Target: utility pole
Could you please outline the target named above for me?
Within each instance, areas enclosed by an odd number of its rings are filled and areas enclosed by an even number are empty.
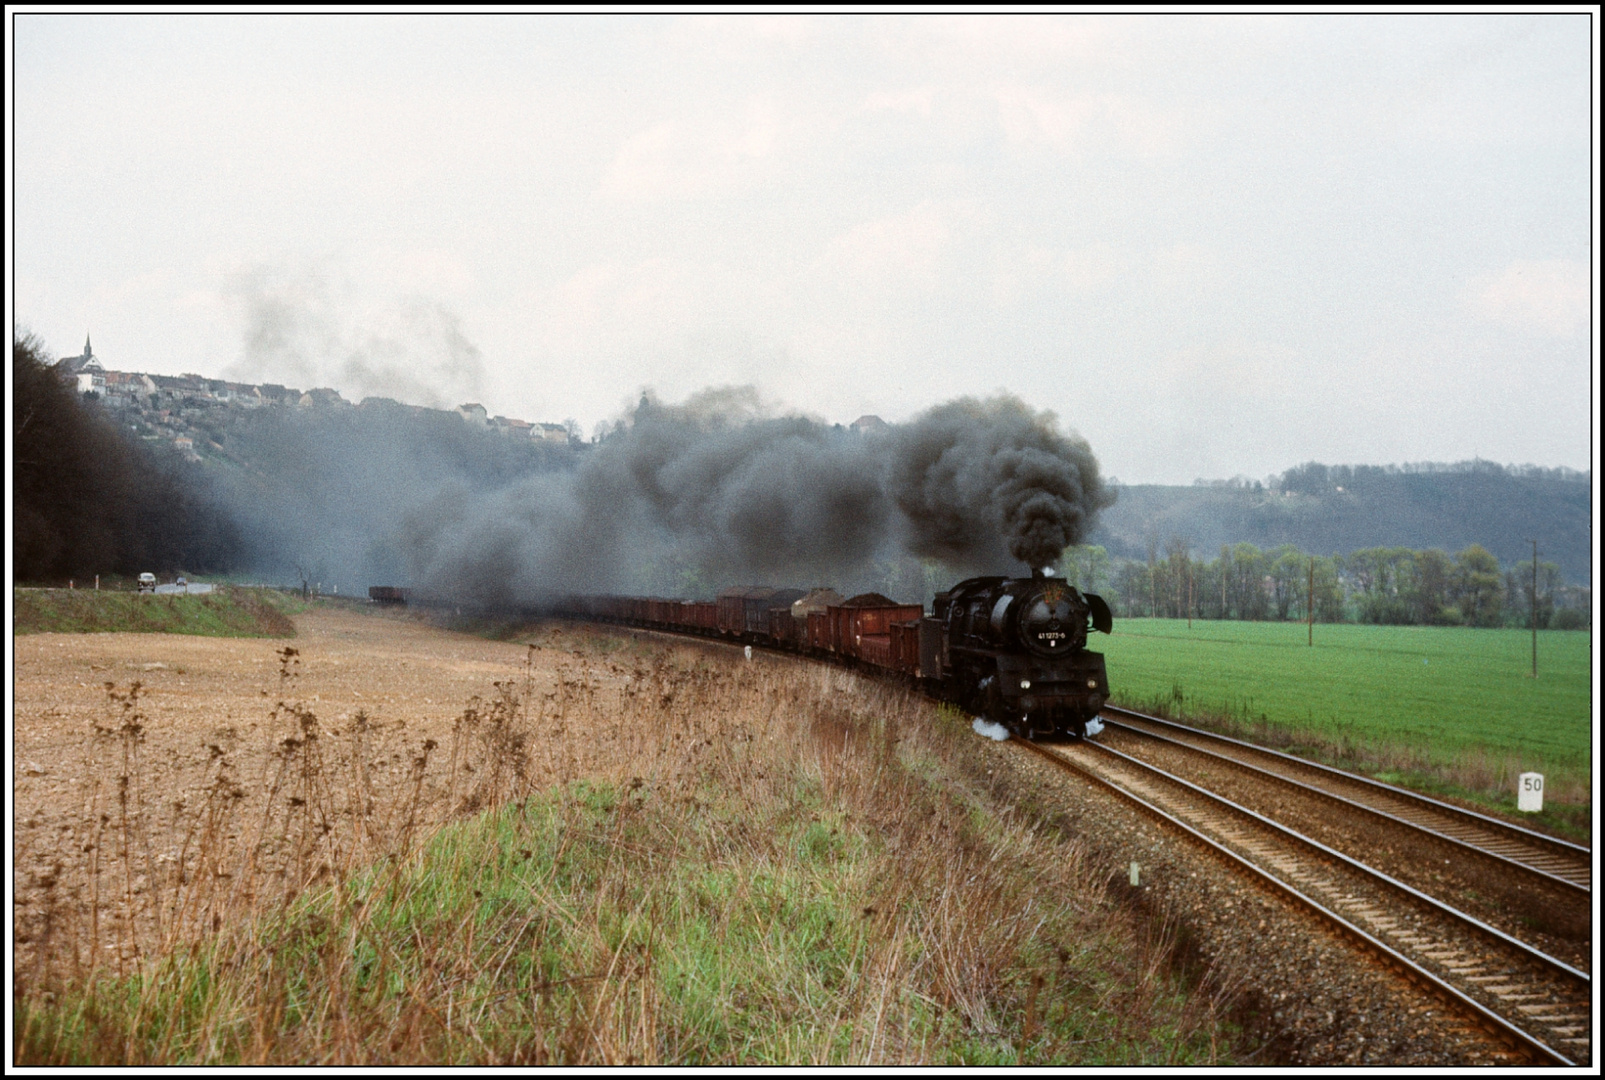
[[[1538,568],[1536,539],[1532,539],[1533,550],[1532,585],[1530,596],[1531,624],[1532,632],[1532,676],[1535,680],[1538,674],[1537,661],[1537,635],[1536,612],[1537,576]]]
[[[1189,556],[1188,565],[1188,628],[1191,629],[1194,601],[1194,579],[1193,566]]]
[[[1313,620],[1314,606],[1313,581],[1314,559],[1311,555],[1309,563],[1307,592],[1306,596],[1307,618],[1308,647],[1313,647]]]

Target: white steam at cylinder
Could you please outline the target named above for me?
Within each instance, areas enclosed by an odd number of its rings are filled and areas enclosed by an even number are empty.
[[[1007,728],[1001,724],[990,721],[978,716],[973,719],[972,728],[976,733],[986,738],[996,741],[1006,741],[1011,737]]]

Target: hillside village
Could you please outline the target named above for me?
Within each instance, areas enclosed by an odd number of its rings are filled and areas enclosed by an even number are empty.
[[[539,443],[567,445],[580,439],[577,426],[535,422],[491,414],[479,403],[465,403],[452,410],[439,410],[371,396],[353,404],[332,388],[316,388],[305,391],[276,384],[247,384],[191,374],[172,376],[114,371],[104,367],[87,338],[81,355],[61,358],[55,367],[72,380],[80,393],[96,398],[106,408],[118,411],[136,433],[148,441],[168,442],[188,459],[199,461],[206,446],[218,449],[199,422],[219,409],[298,408],[366,409],[379,408],[404,410],[413,414],[457,415],[467,423],[511,438]]]
[[[55,367],[83,394],[97,399],[103,407],[119,412],[136,434],[151,442],[167,442],[191,461],[202,460],[204,449],[222,450],[208,435],[202,421],[219,409],[298,408],[403,410],[413,415],[457,415],[468,424],[517,440],[536,444],[585,447],[577,423],[532,422],[489,413],[480,403],[464,403],[451,410],[440,410],[370,395],[353,404],[332,388],[297,389],[275,384],[249,384],[190,374],[168,376],[108,370],[94,353],[88,336],[83,353],[58,360]],[[882,430],[889,426],[877,415],[863,415],[846,427],[856,435]]]

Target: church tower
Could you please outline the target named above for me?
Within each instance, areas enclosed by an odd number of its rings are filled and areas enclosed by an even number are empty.
[[[97,358],[93,356],[90,338],[87,334],[83,355],[63,358],[59,363],[73,373],[88,371],[104,371],[103,366]]]

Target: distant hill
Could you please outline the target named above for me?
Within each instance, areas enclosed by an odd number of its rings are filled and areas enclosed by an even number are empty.
[[[1441,549],[1453,553],[1474,542],[1483,545],[1505,566],[1532,558],[1531,538],[1538,540],[1540,559],[1556,563],[1570,583],[1591,585],[1591,475],[1573,470],[1518,468],[1479,461],[1455,464],[1396,467],[1302,465],[1268,482],[1235,481],[1181,486],[1146,485],[1121,486],[1117,503],[1104,512],[1091,542],[1105,546],[1113,555],[1142,559],[1150,537],[1161,547],[1172,536],[1186,537],[1196,555],[1213,558],[1222,544],[1248,542],[1264,548],[1290,543],[1309,553],[1327,555],[1380,546]]]

